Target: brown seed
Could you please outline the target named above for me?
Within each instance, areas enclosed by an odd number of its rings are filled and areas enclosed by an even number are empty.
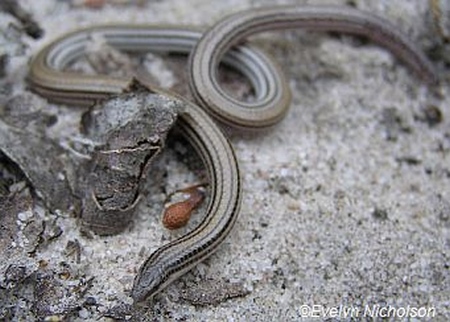
[[[198,185],[178,191],[178,192],[182,192],[188,195],[187,199],[179,202],[174,203],[165,208],[162,221],[164,226],[168,229],[172,230],[180,228],[187,224],[191,216],[194,209],[200,205],[204,198],[204,193],[202,189],[200,189],[201,186]]]
[[[163,217],[163,225],[168,229],[172,230],[180,228],[186,225],[190,218],[193,210],[191,203],[188,201],[183,201],[185,202],[180,202],[173,204],[166,208]]]

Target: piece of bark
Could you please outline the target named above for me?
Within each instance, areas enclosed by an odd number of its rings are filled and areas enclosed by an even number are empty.
[[[123,94],[108,100],[101,104],[97,105],[83,117],[82,124],[84,133],[95,143],[96,147],[92,155],[92,159],[87,169],[82,210],[82,226],[97,234],[104,235],[116,234],[124,230],[131,222],[133,218],[133,213],[139,200],[142,181],[145,177],[150,163],[163,147],[168,132],[174,124],[176,117],[183,105],[180,101],[157,94],[150,93],[143,89],[127,94]]]
[[[76,211],[78,203],[73,194],[71,185],[69,183],[70,162],[64,156],[64,152],[59,146],[49,139],[35,133],[31,133],[11,126],[0,120],[0,150],[13,162],[21,169],[33,188],[36,194],[43,200],[47,207],[53,210]]]

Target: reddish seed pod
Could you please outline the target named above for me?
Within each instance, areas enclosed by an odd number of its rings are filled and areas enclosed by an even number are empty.
[[[167,229],[172,230],[180,228],[187,224],[192,214],[193,210],[197,208],[202,202],[204,198],[204,193],[201,185],[197,185],[192,187],[191,187],[178,191],[187,194],[187,199],[182,201],[173,203],[166,207],[163,214],[162,223]]]
[[[188,200],[183,202],[179,202],[171,205],[165,209],[162,222],[165,227],[170,230],[181,228],[187,224],[191,216],[193,208]]]

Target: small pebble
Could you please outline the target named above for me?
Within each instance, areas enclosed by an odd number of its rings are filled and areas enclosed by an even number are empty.
[[[89,318],[89,314],[90,315],[88,311],[86,310],[88,309],[82,308],[78,313],[79,317],[83,319],[85,319]]]
[[[18,215],[18,219],[23,222],[27,222],[29,219],[33,217],[33,213],[30,211],[26,211],[24,212],[20,212]]]

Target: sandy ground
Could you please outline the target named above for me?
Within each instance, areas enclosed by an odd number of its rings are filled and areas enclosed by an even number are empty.
[[[450,319],[450,107],[448,81],[442,85],[443,99],[437,99],[415,75],[383,48],[351,38],[325,34],[290,31],[266,34],[254,41],[273,55],[286,72],[293,95],[291,110],[281,124],[268,132],[251,134],[234,131],[228,133],[238,156],[244,181],[243,205],[236,227],[217,252],[166,289],[135,316],[151,320],[228,321],[319,320],[379,319],[390,309],[389,320],[402,320],[414,311],[430,313],[422,320],[446,321]],[[191,225],[180,232],[168,232],[162,228],[159,216],[166,193],[196,182],[198,176],[176,155],[186,147],[176,142],[162,157],[166,176],[150,188],[151,193],[141,204],[132,228],[117,236],[88,239],[80,235],[75,218],[62,215],[57,221],[64,233],[32,256],[20,258],[30,272],[39,270],[38,263],[43,260],[56,272],[63,262],[69,267],[73,282],[95,277],[84,298],[94,298],[96,305],[80,304],[70,318],[77,320],[94,320],[115,306],[132,302],[128,295],[136,271],[145,258],[159,246],[191,229],[201,219],[201,209]],[[234,0],[227,1],[179,0],[149,1],[146,6],[112,4],[96,10],[83,7],[69,8],[68,1],[46,0],[22,0],[23,6],[29,10],[46,32],[42,40],[27,39],[28,49],[10,61],[8,76],[16,95],[24,91],[28,58],[47,42],[70,30],[103,22],[127,22],[210,25],[228,13],[263,5],[327,3],[345,5],[346,1],[270,1]],[[438,38],[433,26],[428,2],[424,1],[352,1],[359,8],[387,17],[430,53]],[[218,289],[237,290],[238,297],[203,306],[193,304],[191,292],[211,297]],[[80,261],[67,257],[64,250],[69,242],[76,240],[80,246]],[[434,108],[441,110],[444,119],[437,124],[427,123],[427,111]],[[59,120],[75,124],[79,115],[64,108]],[[168,83],[174,76],[163,64],[159,69]],[[29,303],[18,302],[23,317],[30,308]],[[57,124],[51,131],[56,136],[63,126]]]

